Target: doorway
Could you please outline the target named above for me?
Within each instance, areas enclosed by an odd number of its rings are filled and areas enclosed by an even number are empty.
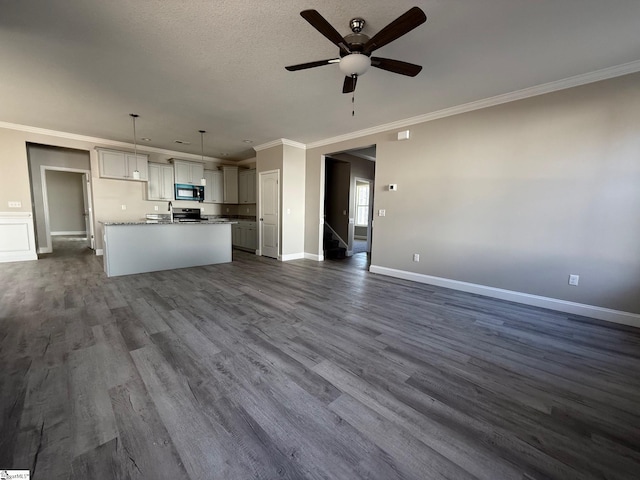
[[[373,212],[375,173],[376,145],[324,155],[323,175],[324,191],[323,209],[324,228],[322,234],[324,259],[335,259],[343,261],[353,259],[351,263],[359,268],[363,266],[368,269],[373,240]]]
[[[95,238],[92,199],[92,185],[90,155],[88,151],[33,143],[27,143],[27,149],[37,253],[42,254],[51,253],[65,241],[69,242],[70,251],[77,248],[88,251],[95,249]]]

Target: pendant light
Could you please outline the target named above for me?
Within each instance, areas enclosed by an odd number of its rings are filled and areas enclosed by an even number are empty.
[[[130,116],[131,118],[132,116],[133,128],[134,148],[134,152],[136,165],[135,169],[132,174],[133,178],[133,179],[138,180],[140,179],[140,173],[137,167],[137,162],[138,158],[137,153],[137,148],[136,125],[136,119],[140,116],[136,114],[131,113]]]
[[[204,166],[204,148],[203,144],[204,134],[207,132],[203,130],[199,130],[199,131],[201,138],[201,160]],[[203,178],[201,178],[201,184],[202,186],[206,186],[206,180],[203,176]]]

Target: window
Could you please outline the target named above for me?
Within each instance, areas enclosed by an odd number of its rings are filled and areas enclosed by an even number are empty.
[[[357,182],[356,187],[356,226],[368,226],[369,206],[369,184]]]

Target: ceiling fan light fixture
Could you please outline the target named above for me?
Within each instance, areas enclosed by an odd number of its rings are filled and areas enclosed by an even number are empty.
[[[350,77],[354,75],[360,76],[367,72],[367,71],[371,65],[371,60],[369,56],[355,52],[357,53],[352,53],[341,58],[339,65],[340,69],[345,75]]]

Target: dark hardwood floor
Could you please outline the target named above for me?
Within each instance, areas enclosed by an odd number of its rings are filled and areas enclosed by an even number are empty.
[[[84,248],[54,247],[54,253],[36,262],[0,264],[0,469],[31,469],[33,479],[487,479],[631,479],[640,477],[640,330],[371,274],[365,271],[366,254],[341,262],[298,261],[283,263],[234,251],[234,263],[106,279],[100,259]]]

